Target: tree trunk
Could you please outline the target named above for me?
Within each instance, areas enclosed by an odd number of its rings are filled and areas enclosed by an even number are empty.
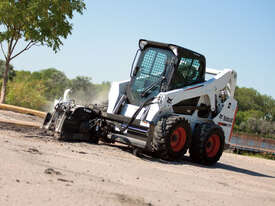
[[[3,74],[3,80],[2,84],[1,93],[0,103],[3,103],[1,104],[5,103],[6,90],[8,79],[9,70],[9,66],[10,58],[7,58],[5,66],[5,70]]]

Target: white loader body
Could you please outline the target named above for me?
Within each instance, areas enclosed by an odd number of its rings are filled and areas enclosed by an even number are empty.
[[[237,101],[233,98],[235,90],[237,76],[236,72],[230,69],[218,70],[210,69],[206,68],[206,73],[214,76],[205,82],[175,90],[164,92],[160,92],[154,99],[152,104],[146,107],[142,108],[136,118],[137,119],[141,120],[141,126],[149,127],[151,122],[162,113],[168,113],[181,116],[188,120],[193,129],[196,124],[209,121],[212,121],[223,129],[225,137],[225,142],[228,143],[231,137],[234,124],[235,117],[237,110]],[[218,111],[214,118],[210,115],[206,118],[202,118],[198,116],[198,111],[196,111],[191,115],[176,114],[173,110],[173,106],[179,102],[188,99],[194,98],[195,97],[200,97],[199,104],[204,104],[210,107],[212,112]],[[121,97],[125,93],[129,83],[129,80],[127,81],[113,82],[109,93],[109,100],[107,113],[114,114],[115,107]],[[122,106],[120,114],[127,117],[131,118],[140,106],[126,104]]]

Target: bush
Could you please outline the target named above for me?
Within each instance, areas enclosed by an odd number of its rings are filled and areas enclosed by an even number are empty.
[[[45,88],[41,81],[29,81],[25,82],[10,82],[8,85],[8,92],[6,98],[6,103],[8,104],[25,107],[28,108],[40,110],[43,110],[43,108],[46,104],[47,103],[46,99],[43,95],[43,90],[44,92]]]

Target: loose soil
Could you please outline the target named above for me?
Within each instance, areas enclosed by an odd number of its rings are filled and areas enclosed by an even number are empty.
[[[109,145],[102,143],[95,145],[83,142],[61,142],[47,135],[39,129],[17,126],[10,124],[0,123],[0,205],[122,205],[132,205],[136,206],[151,205],[256,205],[275,205],[275,161],[239,155],[225,152],[216,166],[208,167],[192,163],[187,154],[184,160],[177,162],[169,162],[154,158],[146,157],[139,158],[133,155],[130,148],[119,144]],[[4,111],[0,111],[0,117],[35,122],[42,122],[42,119],[33,116]]]

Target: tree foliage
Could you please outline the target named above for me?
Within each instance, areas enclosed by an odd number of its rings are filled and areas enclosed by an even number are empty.
[[[75,11],[82,14],[85,7],[83,0],[16,0],[0,0],[0,24],[4,27],[0,34],[0,42],[6,41],[10,43],[12,51],[20,39],[24,40],[27,44],[26,49],[27,49],[36,44],[46,45],[49,47],[53,48],[54,51],[58,51],[62,42],[62,38],[66,38],[72,32],[72,25],[69,20],[73,18],[73,12]],[[16,54],[10,58],[16,57]]]
[[[48,99],[57,98],[61,96],[64,92],[65,89],[68,88],[69,84],[70,84],[68,79],[64,73],[58,70],[53,68],[49,68],[49,69],[42,70],[39,72],[33,72],[34,79],[35,78],[36,78],[43,81],[43,82],[45,86],[45,97]]]
[[[107,101],[107,97],[110,85],[110,82],[104,82],[101,84],[94,84],[91,82],[91,78],[83,76],[78,76],[73,79],[68,79],[66,75],[62,72],[54,68],[46,69],[34,72],[24,71],[16,71],[16,75],[13,80],[8,82],[7,103],[10,104],[35,109],[44,110],[48,109],[55,99],[58,99],[63,96],[64,91],[69,88],[72,89],[72,93],[71,97],[76,100],[77,104],[83,104],[102,103]]]
[[[1,49],[6,61],[6,66],[5,71],[3,74],[3,80],[0,103],[5,101],[6,85],[8,80],[9,66],[8,66],[10,62],[19,55],[32,47],[36,45],[45,45],[51,48],[56,52],[59,50],[63,39],[66,39],[72,30],[72,25],[70,21],[73,17],[74,12],[82,13],[85,8],[84,0],[0,0],[0,43]],[[25,42],[25,46],[16,51],[16,48],[20,40]]]
[[[244,88],[246,87],[241,88],[237,87],[236,90],[235,97],[238,102],[238,106],[239,110],[237,114],[236,119],[235,129],[238,131],[251,133],[255,133],[257,134],[275,138],[275,101],[272,97],[265,95],[260,94],[259,92],[254,89],[250,88]]]
[[[92,88],[91,82],[91,78],[83,76],[77,76],[76,78],[71,80],[71,85],[70,85],[73,92],[78,92],[76,91],[82,90],[86,92],[87,92],[92,89],[91,86]]]
[[[20,71],[16,72],[16,76],[13,80],[9,82],[8,87],[7,99],[7,103],[14,105],[21,106],[34,109],[42,109],[47,101],[46,100],[45,93],[46,89],[45,85],[42,80],[33,78],[32,72]]]

